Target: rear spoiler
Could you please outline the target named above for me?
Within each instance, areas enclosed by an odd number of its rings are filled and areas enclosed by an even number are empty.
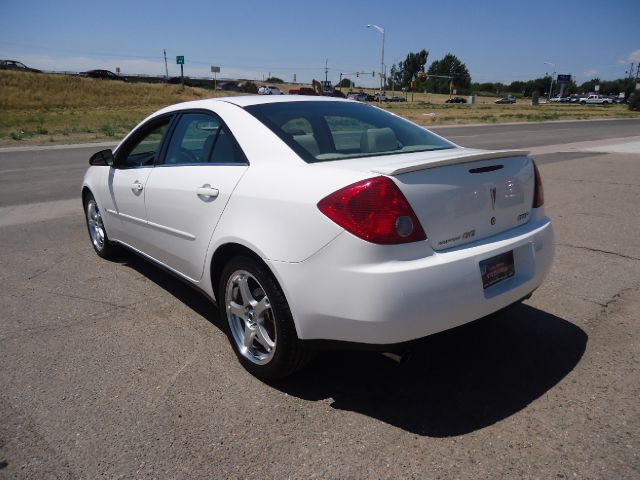
[[[486,151],[474,149],[467,150],[463,148],[452,150],[445,150],[439,153],[444,154],[434,158],[425,158],[412,160],[374,167],[370,170],[373,172],[391,176],[421,170],[440,167],[449,165],[466,163],[484,160],[526,156],[531,152],[524,150],[508,150]]]

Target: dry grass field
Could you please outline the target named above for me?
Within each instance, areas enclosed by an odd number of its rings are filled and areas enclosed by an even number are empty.
[[[0,146],[51,144],[118,140],[143,118],[157,109],[177,102],[230,95],[234,93],[172,85],[116,82],[61,75],[0,71]],[[424,126],[451,124],[518,122],[530,122],[552,120],[640,117],[640,113],[628,111],[626,105],[592,106],[553,104],[533,106],[525,99],[513,105],[495,105],[492,97],[478,97],[476,105],[446,104],[447,95],[415,93],[408,95],[408,102],[382,104],[384,108]],[[278,85],[285,92],[300,85]]]

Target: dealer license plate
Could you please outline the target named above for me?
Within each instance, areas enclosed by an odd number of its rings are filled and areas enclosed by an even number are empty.
[[[482,261],[479,264],[482,277],[483,288],[485,289],[502,281],[513,276],[515,273],[513,251],[509,251],[504,253]]]

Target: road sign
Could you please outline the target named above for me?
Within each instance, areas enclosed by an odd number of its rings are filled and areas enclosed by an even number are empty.
[[[211,66],[211,72],[214,73],[220,73],[220,66]]]
[[[557,79],[557,83],[560,84],[567,84],[571,82],[571,75],[567,74],[558,74]]]
[[[179,65],[183,65],[185,63],[184,60],[184,56],[176,56],[176,63]]]

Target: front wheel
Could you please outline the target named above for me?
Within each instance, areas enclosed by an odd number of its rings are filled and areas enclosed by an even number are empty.
[[[111,258],[114,254],[117,248],[109,239],[106,232],[99,207],[93,195],[89,193],[85,199],[84,207],[85,211],[85,217],[88,231],[92,246],[97,254],[103,258]]]
[[[227,335],[237,357],[244,368],[256,377],[267,381],[280,379],[302,368],[309,359],[308,351],[304,349],[297,336],[292,316],[284,294],[273,276],[264,265],[247,256],[239,256],[230,260],[223,270],[218,291],[218,300],[220,311]]]

